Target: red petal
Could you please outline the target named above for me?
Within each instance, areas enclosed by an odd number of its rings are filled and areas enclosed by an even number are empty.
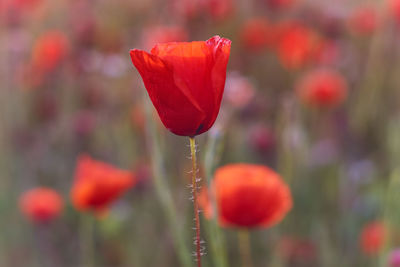
[[[142,78],[148,93],[162,121],[167,128],[177,135],[194,136],[197,130],[200,126],[205,117],[204,112],[190,92],[185,86],[184,82],[175,73],[169,63],[155,55],[152,55],[140,50],[132,50],[130,52],[133,63],[138,70]]]

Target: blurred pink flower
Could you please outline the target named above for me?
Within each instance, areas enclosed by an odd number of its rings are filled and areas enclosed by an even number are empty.
[[[244,108],[253,98],[255,94],[255,89],[249,79],[243,76],[236,72],[230,72],[227,76],[226,84],[225,89],[225,98],[229,104],[236,108]]]
[[[393,250],[389,253],[388,260],[388,267],[400,267],[400,248],[397,248]]]

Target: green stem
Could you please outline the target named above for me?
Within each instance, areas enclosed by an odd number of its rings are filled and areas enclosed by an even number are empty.
[[[217,216],[213,216],[212,219],[205,221],[204,225],[208,236],[211,254],[214,266],[219,267],[227,267],[228,265],[225,244],[225,240],[221,229],[218,225]],[[223,143],[219,142],[222,136],[220,131],[216,132],[214,131],[210,132],[208,141],[206,146],[204,164],[205,176],[207,183],[208,188],[212,187],[211,186],[211,182],[215,166],[219,159],[222,149]],[[213,196],[211,200],[212,209],[214,214],[218,214],[218,209]]]
[[[89,215],[83,214],[81,217],[81,227],[80,232],[81,246],[81,253],[82,267],[94,267],[95,265],[95,246],[94,233],[95,219],[90,213]]]
[[[197,267],[201,267],[201,252],[200,231],[200,226],[199,211],[197,197],[197,175],[196,150],[196,146],[194,137],[189,137],[190,143],[190,147],[192,163],[192,193],[194,209],[195,219],[195,224],[196,238],[195,236],[196,251]]]
[[[242,267],[251,267],[253,266],[251,257],[251,253],[250,240],[249,231],[246,229],[242,229],[244,230],[239,230],[238,234],[239,244],[239,250],[242,262]]]

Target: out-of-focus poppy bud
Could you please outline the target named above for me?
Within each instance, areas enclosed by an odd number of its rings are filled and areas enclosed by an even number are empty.
[[[377,255],[382,248],[383,248],[385,237],[386,230],[384,225],[383,223],[378,221],[374,221],[367,224],[363,227],[360,237],[360,245],[361,249],[365,254],[370,256]]]
[[[333,70],[325,69],[318,69],[310,72],[305,75],[298,80],[295,85],[297,93],[299,97],[304,103],[313,107],[322,108],[331,108],[335,107],[339,105],[346,99],[348,91],[348,86],[346,81],[343,76],[339,73]]]
[[[37,187],[23,193],[20,197],[19,202],[19,206],[22,213],[30,220],[36,223],[45,223],[50,221],[60,216],[63,208],[63,201],[61,196],[54,190],[49,188],[43,187]]]
[[[60,62],[66,58],[69,48],[69,43],[68,39],[62,31],[54,30],[43,33],[36,41],[33,47],[32,56],[32,65],[34,69],[39,68],[40,71],[47,72],[52,71]]]
[[[253,18],[248,20],[241,26],[239,36],[243,47],[252,51],[261,51],[271,46],[274,36],[274,29],[267,19],[263,18]]]
[[[277,37],[277,49],[278,57],[282,65],[287,69],[291,70],[295,70],[303,67],[313,61],[315,52],[318,45],[321,39],[314,31],[298,22],[293,21],[291,22],[286,22],[282,23],[276,27]]]

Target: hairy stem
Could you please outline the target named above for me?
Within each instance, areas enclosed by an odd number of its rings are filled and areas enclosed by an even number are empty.
[[[196,146],[194,137],[190,137],[190,147],[192,163],[192,194],[194,207],[195,221],[195,227],[196,235],[195,239],[196,249],[197,267],[201,267],[201,253],[200,232],[200,226],[199,211],[197,197],[197,175],[196,150]]]

